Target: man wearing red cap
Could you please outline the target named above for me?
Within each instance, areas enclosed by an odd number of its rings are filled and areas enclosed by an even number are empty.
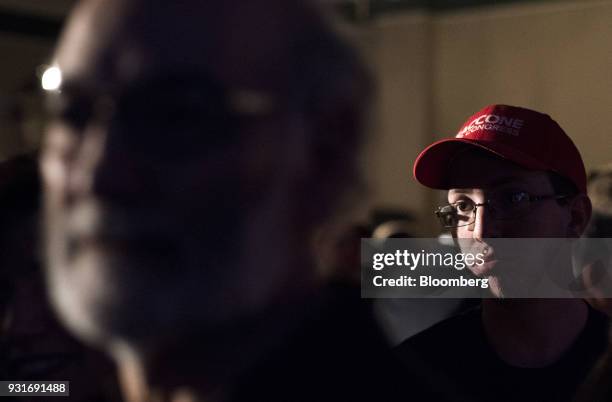
[[[570,401],[576,389],[605,346],[605,318],[593,310],[581,299],[572,297],[570,293],[554,299],[539,297],[537,274],[520,266],[510,273],[496,255],[492,244],[505,238],[575,238],[581,236],[591,216],[591,204],[586,194],[586,174],[580,153],[562,128],[547,115],[528,109],[504,105],[490,105],[469,118],[454,137],[438,141],[425,149],[418,157],[414,166],[414,177],[422,184],[430,188],[448,190],[448,204],[437,209],[437,216],[461,246],[483,251],[486,263],[471,268],[472,274],[488,280],[491,297],[483,299],[479,307],[445,321],[404,342],[397,350],[412,365],[420,361],[424,383],[428,383],[437,400],[502,401]],[[561,271],[571,269],[570,255],[562,253],[562,262],[555,262],[554,270]],[[542,252],[537,264],[547,265],[546,254]],[[512,276],[521,276],[520,281],[511,281]],[[518,293],[517,283],[523,287]]]

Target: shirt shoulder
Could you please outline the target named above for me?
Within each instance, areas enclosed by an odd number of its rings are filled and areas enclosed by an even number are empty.
[[[406,357],[415,357],[415,355],[427,354],[427,358],[430,359],[438,355],[447,359],[451,356],[459,353],[466,348],[471,348],[475,345],[480,344],[484,335],[481,322],[481,311],[479,306],[467,310],[464,312],[444,320],[407,339],[395,348],[395,351],[402,361]]]

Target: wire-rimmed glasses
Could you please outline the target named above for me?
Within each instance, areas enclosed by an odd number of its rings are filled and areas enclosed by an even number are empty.
[[[533,203],[551,199],[555,200],[567,198],[569,195],[560,195],[556,194],[548,195],[532,195],[524,191],[517,191],[497,196],[486,200],[482,203],[477,203],[469,198],[465,198],[450,204],[438,207],[435,213],[444,228],[454,228],[471,225],[475,222],[477,207],[486,206],[491,217],[498,220],[505,220],[518,219],[523,217],[531,211]]]

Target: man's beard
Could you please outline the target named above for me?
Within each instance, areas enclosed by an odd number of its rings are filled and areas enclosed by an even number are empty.
[[[223,221],[224,231],[219,233],[221,224],[209,221],[206,226],[192,225],[181,232],[178,228],[151,234],[136,233],[132,238],[127,230],[124,236],[106,236],[104,229],[96,233],[104,235],[88,237],[84,234],[49,230],[50,244],[60,245],[60,250],[50,251],[52,256],[49,277],[54,301],[70,327],[85,338],[96,342],[115,337],[134,340],[200,323],[208,323],[212,326],[231,317],[232,312],[225,308],[226,300],[235,290],[240,251],[240,226]],[[113,222],[113,215],[104,215],[106,223]]]

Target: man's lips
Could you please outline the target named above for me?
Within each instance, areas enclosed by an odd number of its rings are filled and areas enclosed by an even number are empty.
[[[479,277],[481,276],[485,276],[491,273],[499,262],[497,259],[485,259],[484,263],[482,264],[476,264],[471,267],[471,269],[472,273]]]
[[[480,277],[485,276],[491,273],[499,262],[495,254],[495,251],[489,246],[485,246],[483,250],[478,253],[484,261],[482,264],[478,264],[478,260],[476,260],[474,264],[470,268],[473,274]]]
[[[489,253],[486,258],[483,258],[484,262],[481,264],[476,263],[469,268],[473,274],[480,277],[490,275],[497,272],[499,274],[503,272],[508,273],[512,271],[516,264],[520,264],[520,260],[513,258],[507,258],[505,255],[504,258],[500,258],[493,253]],[[498,266],[503,265],[503,269],[501,272]]]
[[[85,238],[95,238],[99,240],[122,239],[128,239],[163,234],[167,236],[175,235],[182,225],[177,216],[159,208],[123,208],[112,206],[93,200],[80,202],[66,211],[65,222],[67,232],[74,236]]]
[[[67,217],[65,233],[68,247],[73,252],[79,249],[130,249],[137,250],[145,246],[149,248],[166,248],[171,242],[170,240],[177,238],[177,225],[169,223],[169,218],[162,219],[141,212],[130,215],[123,211],[117,214],[115,210],[99,208],[94,204],[85,204],[71,212]]]
[[[150,248],[161,247],[168,246],[169,242],[165,236],[156,234],[148,234],[144,235],[139,233],[132,234],[126,233],[120,235],[116,234],[97,233],[93,233],[86,236],[73,235],[69,238],[73,246],[88,247],[119,248],[117,249],[132,247],[140,248],[143,244]]]

